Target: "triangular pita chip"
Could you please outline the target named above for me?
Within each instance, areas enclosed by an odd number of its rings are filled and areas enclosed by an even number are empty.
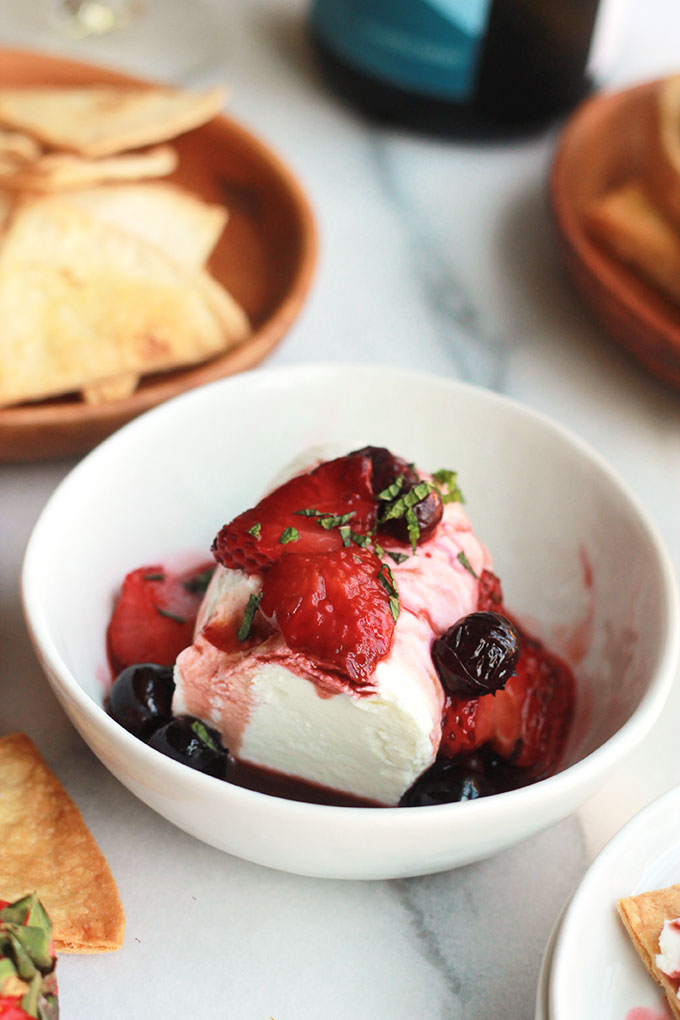
[[[30,136],[22,132],[0,129],[0,156],[7,157],[23,162],[29,162],[38,158],[42,151],[38,143]]]
[[[30,163],[21,163],[8,157],[0,159],[0,186],[17,191],[51,192],[84,187],[109,181],[130,181],[167,176],[177,168],[178,160],[176,151],[168,144],[138,152],[122,154],[100,159],[86,158],[69,153],[50,153]]]
[[[141,238],[159,247],[177,262],[198,268],[206,263],[227,221],[227,212],[224,207],[208,203],[175,185],[155,182],[141,185],[108,185],[69,192],[63,199],[100,221]]]
[[[115,883],[107,863],[77,808],[28,737],[19,733],[0,738],[0,898],[11,901],[35,890],[51,918],[55,948],[59,951],[89,953],[110,951],[121,947],[125,922],[123,910]]]
[[[30,201],[13,213],[0,245],[0,405],[64,393],[130,373],[143,374],[202,361],[245,339],[249,332],[248,319],[232,297],[202,270],[182,268],[157,247],[98,222],[56,198]]]
[[[91,85],[87,87],[63,88],[22,87],[0,89],[0,123],[28,132],[47,145],[74,152],[87,157],[101,157],[167,140],[201,125],[214,117],[224,105],[225,91],[220,87],[201,93],[169,88],[152,87]]]
[[[668,1003],[674,1016],[680,1019],[680,998],[678,998],[678,982],[671,980],[659,970],[656,964],[656,956],[659,951],[659,938],[665,921],[680,918],[680,883],[666,888],[618,900],[618,911],[629,935],[636,949],[652,977],[665,991]]]
[[[590,233],[606,247],[608,251],[675,302],[680,302],[680,235],[665,219],[648,197],[642,186],[633,181],[606,194],[588,209],[587,220]]]

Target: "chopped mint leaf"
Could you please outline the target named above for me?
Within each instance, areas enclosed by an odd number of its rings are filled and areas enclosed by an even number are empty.
[[[393,617],[394,622],[396,623],[399,617],[400,609],[399,600],[397,596],[389,596],[389,602],[390,610]]]
[[[157,612],[162,616],[180,624],[186,624],[187,620],[186,618],[172,612],[173,611],[168,610],[156,605],[155,607]]]
[[[220,749],[211,735],[209,730],[204,723],[197,719],[194,719],[191,724],[191,730],[196,736],[214,752],[219,752]]]
[[[197,594],[204,595],[212,578],[215,568],[211,566],[187,579],[183,584],[183,588],[193,594]]]
[[[349,547],[351,543],[351,528],[347,525],[343,525],[338,528],[338,530],[341,536],[343,547]]]
[[[369,536],[359,533],[350,530],[350,537],[352,541],[358,546],[362,548],[366,548],[370,544],[370,540]]]
[[[439,494],[444,504],[455,502],[465,503],[465,499],[461,490],[458,484],[457,476],[457,472],[447,469],[441,469],[436,472],[432,476],[437,486]]]
[[[248,529],[248,533],[257,539],[259,539],[261,531],[262,526],[260,522],[256,522],[252,527]]]
[[[460,551],[457,558],[464,568],[476,579],[478,579],[478,575],[476,574],[469,561],[464,551]]]
[[[151,573],[143,575],[143,581],[165,581],[165,576],[163,572],[158,572],[156,573]]]
[[[398,592],[396,587],[391,569],[387,564],[383,563],[378,573],[377,578],[389,595],[398,597]]]
[[[377,499],[381,501],[391,501],[397,497],[404,484],[404,480],[403,476],[398,476],[393,483],[383,490],[377,495]]]
[[[409,506],[406,511],[406,522],[407,530],[413,554],[415,555],[417,550],[417,544],[420,537],[420,527],[414,510]]]
[[[400,564],[409,558],[408,555],[397,551],[392,551],[388,550],[387,554],[396,564]]]
[[[385,554],[384,550],[380,544],[374,541],[374,550],[377,556],[381,559],[383,559]]]
[[[294,512],[297,515],[308,517],[321,517],[325,516],[324,512],[318,510],[313,508],[308,508],[300,510]]]
[[[237,638],[240,642],[244,641],[249,637],[254,616],[259,606],[262,596],[262,591],[257,595],[251,594],[245,609],[244,616],[240,626],[237,632]]]
[[[293,527],[287,527],[283,531],[279,540],[280,544],[287,544],[293,542],[298,541],[300,537],[298,530]]]
[[[384,523],[392,519],[397,519],[405,516],[408,510],[424,499],[433,490],[434,486],[430,483],[426,481],[421,481],[414,486],[406,493],[387,505],[380,519],[380,523]]]
[[[330,530],[336,527],[340,527],[345,525],[356,515],[356,511],[351,511],[339,516],[328,514],[318,517],[318,524],[326,530]]]

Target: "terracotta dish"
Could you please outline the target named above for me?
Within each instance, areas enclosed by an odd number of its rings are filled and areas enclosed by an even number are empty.
[[[618,93],[599,95],[585,102],[570,119],[560,139],[552,172],[551,196],[554,215],[563,245],[567,265],[577,289],[611,337],[625,348],[651,373],[674,387],[680,387],[680,307],[665,298],[632,271],[609,255],[591,239],[586,229],[587,211],[593,202],[608,191],[643,172],[650,129],[655,119],[655,96],[660,83],[651,82]]]
[[[74,396],[0,409],[0,462],[38,460],[83,453],[136,415],[185,390],[256,366],[273,350],[299,313],[312,279],[316,257],[316,234],[313,216],[305,194],[288,169],[263,143],[229,118],[221,116],[174,141],[180,157],[179,170],[170,178],[207,200],[227,205],[230,219],[208,267],[246,309],[254,332],[244,344],[200,365],[145,378],[131,397],[108,404],[89,406]],[[42,54],[0,50],[0,85],[83,85],[97,83],[140,83],[137,79],[116,72]]]

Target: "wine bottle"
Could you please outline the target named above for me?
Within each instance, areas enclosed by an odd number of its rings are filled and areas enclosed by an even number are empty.
[[[488,136],[538,129],[584,97],[592,86],[593,43],[604,27],[605,11],[613,0],[598,0],[314,0],[310,15],[310,34],[326,79],[342,96],[371,116],[437,134]]]

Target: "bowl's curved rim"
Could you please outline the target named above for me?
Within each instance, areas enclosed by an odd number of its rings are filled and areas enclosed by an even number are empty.
[[[655,524],[615,469],[590,445],[562,425],[512,397],[468,383],[423,372],[371,364],[318,364],[255,370],[219,380],[183,394],[146,412],[103,441],[62,480],[46,503],[28,541],[21,573],[21,600],[29,633],[51,683],[107,738],[164,771],[169,781],[190,778],[201,789],[255,811],[266,808],[267,813],[294,821],[317,815],[325,825],[337,819],[354,828],[406,832],[427,818],[432,825],[452,818],[452,813],[496,816],[511,815],[527,804],[548,804],[564,792],[590,786],[589,776],[604,777],[610,768],[648,733],[669,694],[680,653],[680,600],[672,564]],[[375,377],[374,382],[410,380],[449,391],[474,392],[479,398],[501,404],[557,435],[597,467],[632,509],[655,554],[665,595],[664,639],[651,684],[633,714],[615,734],[583,759],[550,777],[523,788],[467,802],[420,807],[416,812],[409,808],[339,807],[287,800],[239,787],[197,772],[156,752],[123,729],[83,690],[58,653],[42,610],[32,594],[40,570],[40,548],[55,506],[69,497],[69,491],[90,469],[90,463],[131,430],[145,428],[148,420],[174,414],[180,404],[200,401],[205,390],[272,384],[285,380],[289,388],[294,381],[338,384],[339,375],[355,382],[358,374]]]

